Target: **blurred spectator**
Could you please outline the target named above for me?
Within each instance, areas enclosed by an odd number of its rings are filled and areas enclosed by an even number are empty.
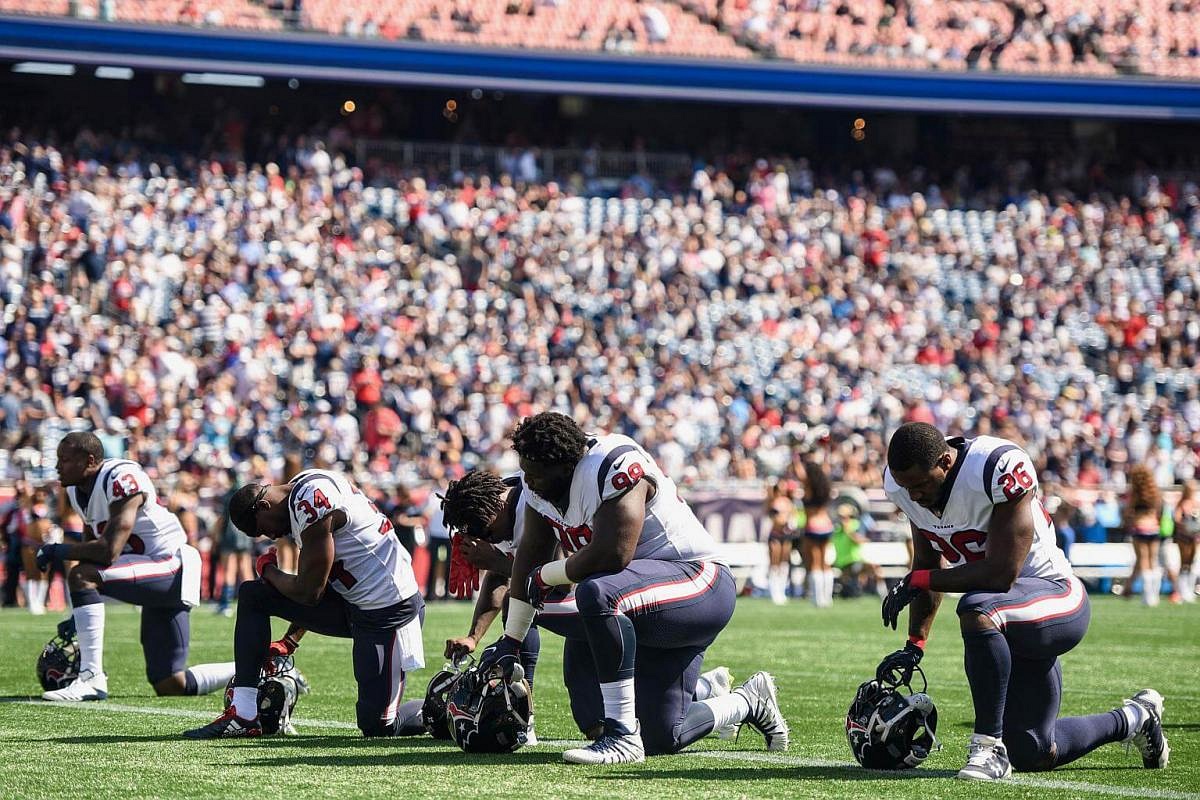
[[[1134,569],[1125,588],[1125,595],[1131,598],[1136,580],[1141,579],[1143,602],[1148,606],[1158,605],[1162,579],[1162,572],[1159,566],[1160,527],[1163,510],[1162,495],[1154,480],[1153,472],[1147,467],[1139,464],[1130,469],[1130,489],[1125,502],[1123,518],[1125,528],[1132,541],[1136,559]]]
[[[768,587],[770,597],[776,605],[786,605],[791,565],[791,555],[796,539],[796,531],[794,525],[794,505],[790,494],[791,482],[780,480],[768,482],[765,515],[769,525],[768,540],[768,554],[769,558]]]
[[[844,597],[858,597],[872,584],[877,595],[882,598],[887,595],[887,585],[881,567],[864,560],[862,549],[867,540],[863,532],[857,506],[849,502],[840,502],[837,507],[837,518],[832,539],[835,555],[833,566],[840,571],[840,576]]]
[[[1196,579],[1194,567],[1197,540],[1200,536],[1200,500],[1197,496],[1197,485],[1195,481],[1190,481],[1184,484],[1180,499],[1174,510],[1174,540],[1179,548],[1180,560],[1180,569],[1178,581],[1178,591],[1183,602],[1194,603],[1196,598]]]
[[[441,500],[437,493],[430,491],[424,510],[425,529],[430,560],[428,576],[426,582],[425,598],[428,602],[451,599],[448,588],[451,548],[450,532],[444,524]]]

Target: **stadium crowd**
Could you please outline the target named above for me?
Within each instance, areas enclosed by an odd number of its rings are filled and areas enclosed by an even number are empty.
[[[273,0],[265,5],[244,0],[9,0],[4,10],[114,20],[270,30],[291,27],[354,37],[413,40],[474,45],[734,59],[769,58],[801,62],[914,69],[977,70],[1094,75],[1141,74],[1188,79],[1200,76],[1200,39],[1195,0],[1102,0],[1084,5],[1058,0],[958,0],[946,4],[915,0],[521,0],[479,0],[451,3],[434,0],[380,0],[370,3],[346,3],[339,0]]]
[[[1196,186],[1137,173],[1090,194],[1073,194],[1070,163],[1038,175],[1020,161],[985,181],[965,168],[938,182],[922,169],[819,174],[804,160],[757,161],[738,173],[701,165],[684,192],[663,197],[644,179],[627,182],[622,197],[587,197],[548,177],[518,183],[506,175],[414,175],[364,171],[317,143],[301,140],[266,165],[166,159],[91,131],[60,144],[13,131],[0,147],[0,298],[6,310],[0,348],[0,478],[52,478],[55,443],[67,429],[98,429],[116,452],[147,465],[152,475],[197,496],[219,498],[239,475],[284,475],[286,460],[343,468],[383,491],[442,483],[477,465],[515,468],[504,437],[515,421],[537,409],[561,409],[591,428],[624,432],[643,442],[681,483],[794,476],[805,455],[821,463],[835,481],[878,487],[886,435],[903,420],[930,420],[946,430],[1003,435],[1025,443],[1045,481],[1077,487],[1124,486],[1130,463],[1147,464],[1161,485],[1194,479],[1200,459],[1200,390],[1197,386],[1200,202]]]

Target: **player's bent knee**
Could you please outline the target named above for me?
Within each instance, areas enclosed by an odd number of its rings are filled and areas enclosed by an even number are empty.
[[[79,563],[72,567],[68,575],[68,586],[71,591],[81,591],[98,588],[101,582],[98,570],[91,564]]]
[[[964,633],[972,633],[984,631],[997,630],[996,626],[990,617],[982,612],[970,609],[964,609],[960,607],[958,614],[960,622],[960,630]]]
[[[380,721],[376,721],[371,723],[360,723],[359,728],[364,738],[371,738],[392,737],[396,735],[395,724],[386,724]]]
[[[180,696],[186,694],[186,681],[182,673],[177,673],[166,676],[156,675],[147,675],[148,680],[153,687],[157,696]]]
[[[1052,743],[1043,742],[1037,735],[1029,731],[1023,731],[1013,734],[1005,734],[1004,740],[1013,769],[1019,772],[1036,772],[1052,770],[1055,766],[1057,753],[1056,746]]]
[[[597,579],[586,579],[577,585],[575,592],[576,605],[580,613],[584,615],[611,614],[615,610],[613,604],[604,587]]]
[[[243,606],[254,607],[267,596],[267,587],[265,583],[259,580],[249,580],[241,583],[238,590],[238,599],[239,607]]]

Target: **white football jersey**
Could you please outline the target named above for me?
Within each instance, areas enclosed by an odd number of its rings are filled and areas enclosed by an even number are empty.
[[[504,479],[504,483],[508,487],[510,492],[514,490],[517,492],[517,498],[512,536],[510,540],[496,543],[496,547],[507,554],[514,556],[523,535],[525,523],[525,514],[527,506],[527,493],[524,489],[521,472]]]
[[[947,443],[958,451],[958,457],[943,489],[945,505],[940,515],[913,502],[906,491],[896,483],[889,469],[884,471],[884,488],[887,495],[907,516],[917,530],[946,560],[951,568],[982,559],[985,555],[990,521],[993,509],[996,505],[1016,500],[1027,493],[1033,493],[1030,511],[1033,517],[1034,540],[1019,576],[1064,579],[1073,575],[1069,561],[1057,546],[1054,525],[1041,500],[1037,475],[1030,456],[1014,442],[997,437],[981,436],[968,440],[958,437],[948,439]]]
[[[587,451],[575,468],[570,489],[568,506],[565,513],[537,495],[523,482],[523,494],[529,506],[545,519],[556,532],[563,551],[569,555],[591,542],[593,517],[604,502],[622,495],[642,479],[650,480],[656,489],[655,497],[646,505],[645,519],[634,558],[673,561],[717,560],[715,542],[680,495],[673,481],[663,473],[652,457],[628,437],[621,435],[592,436]]]
[[[137,463],[123,459],[104,459],[90,495],[83,494],[80,487],[67,487],[67,493],[70,503],[96,537],[102,536],[109,521],[111,504],[137,494],[143,494],[145,498],[135,517],[133,530],[120,555],[133,554],[157,557],[175,555],[187,542],[186,534],[177,517],[162,504],[149,477]]]
[[[384,608],[406,600],[418,592],[409,554],[395,534],[390,520],[356,487],[341,474],[323,470],[305,470],[293,478],[288,499],[292,539],[301,547],[301,532],[340,508],[346,514],[346,522],[342,527],[333,529],[334,561],[329,578],[330,584],[347,601],[364,610]]]

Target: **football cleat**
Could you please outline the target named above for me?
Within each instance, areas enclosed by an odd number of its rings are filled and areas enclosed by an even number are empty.
[[[586,747],[568,750],[563,753],[563,759],[566,763],[596,765],[643,763],[645,759],[645,752],[640,733],[640,724],[636,724],[632,731],[615,720],[605,718],[603,735]]]
[[[182,736],[192,739],[207,739],[230,738],[259,737],[264,732],[258,720],[245,720],[236,716],[234,710],[231,706],[220,716],[212,722],[201,727],[185,731]]]
[[[787,751],[789,743],[789,730],[787,722],[779,707],[774,679],[769,673],[760,671],[754,674],[732,692],[742,696],[749,703],[750,713],[744,721],[764,736],[768,751],[777,752]]]
[[[957,774],[957,778],[971,780],[1001,780],[1011,776],[1012,770],[1005,745],[999,738],[980,734],[973,734],[969,746],[969,756],[967,764]]]
[[[106,700],[108,696],[107,687],[107,678],[105,673],[96,674],[88,670],[80,673],[76,679],[64,688],[58,690],[43,692],[42,700],[57,702],[73,702]]]
[[[1140,691],[1124,704],[1136,706],[1135,712],[1142,718],[1141,724],[1132,732],[1126,741],[1138,749],[1142,756],[1144,767],[1148,769],[1160,769],[1166,767],[1169,761],[1170,748],[1163,730],[1162,717],[1164,700],[1160,693],[1152,689],[1145,689]]]

